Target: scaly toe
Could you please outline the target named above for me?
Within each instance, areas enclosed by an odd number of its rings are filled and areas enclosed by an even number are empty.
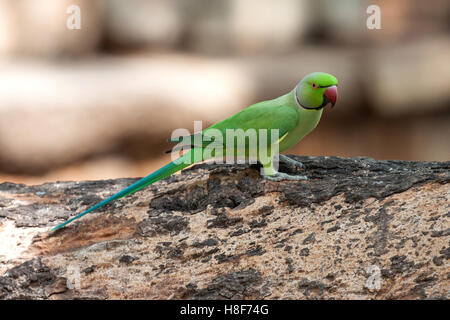
[[[291,158],[281,154],[280,153],[279,158],[280,162],[282,162],[290,166],[294,167],[298,167],[302,169],[306,169],[306,167],[302,162],[292,159]]]
[[[284,173],[279,172],[271,176],[265,175],[263,175],[263,178],[272,181],[276,181],[289,180],[294,181],[305,180],[309,179],[306,176],[302,175],[291,175]]]

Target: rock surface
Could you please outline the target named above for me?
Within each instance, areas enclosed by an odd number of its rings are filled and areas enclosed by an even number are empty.
[[[47,233],[49,228],[130,184],[136,179],[50,183],[37,186],[29,186],[6,183],[0,184],[0,298],[7,299],[340,299],[448,299],[450,284],[450,209],[450,162],[376,161],[370,158],[298,157],[306,166],[307,181],[272,182],[261,179],[257,166],[204,164],[197,165],[87,216],[54,233]],[[294,173],[297,169],[280,166],[281,171]]]

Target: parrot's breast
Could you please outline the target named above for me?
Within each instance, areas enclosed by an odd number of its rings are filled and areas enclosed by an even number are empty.
[[[297,124],[279,143],[279,151],[281,152],[286,150],[290,148],[296,144],[316,127],[320,120],[323,110],[314,110],[298,109],[299,117]]]

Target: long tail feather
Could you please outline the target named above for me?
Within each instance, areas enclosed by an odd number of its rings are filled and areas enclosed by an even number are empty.
[[[138,181],[114,195],[106,199],[83,212],[51,229],[51,231],[57,230],[63,227],[73,221],[103,206],[115,200],[119,199],[135,192],[151,184],[167,177],[178,171],[179,171],[191,165],[182,161],[178,162],[177,163],[173,162],[170,163]]]

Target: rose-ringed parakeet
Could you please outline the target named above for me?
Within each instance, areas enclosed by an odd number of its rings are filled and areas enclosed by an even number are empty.
[[[308,179],[304,176],[293,176],[277,171],[274,165],[278,155],[277,151],[282,152],[292,147],[316,127],[321,117],[323,108],[329,104],[334,105],[337,99],[337,79],[331,74],[316,72],[305,76],[292,91],[275,99],[259,102],[248,107],[226,119],[217,123],[202,131],[191,136],[168,140],[172,142],[178,142],[181,147],[187,147],[192,148],[176,160],[170,163],[103,201],[52,229],[54,231],[83,216],[113,201],[133,193],[151,184],[167,177],[185,168],[194,163],[218,157],[242,155],[247,158],[254,154],[263,167],[263,177],[272,181],[289,180],[301,180]],[[246,139],[244,144],[236,144],[236,137],[229,136],[238,130],[245,131],[253,130],[257,133],[256,144]],[[278,159],[291,165],[303,167],[303,164],[280,154]],[[258,132],[266,134],[260,136]]]

